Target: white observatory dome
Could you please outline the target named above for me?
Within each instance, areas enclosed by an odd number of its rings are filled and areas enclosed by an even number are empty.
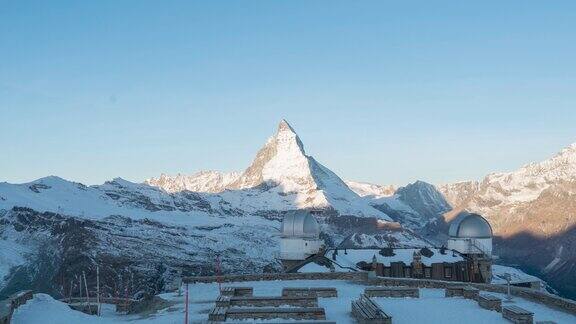
[[[462,214],[455,219],[450,226],[449,230],[449,234],[450,238],[468,238],[483,239],[492,238],[492,229],[490,225],[486,219],[481,216],[477,214]]]
[[[280,255],[283,262],[300,261],[318,253],[323,249],[324,242],[320,238],[320,226],[314,217],[308,211],[292,211],[285,215],[281,226]]]
[[[462,213],[451,224],[449,230],[448,248],[464,254],[475,255],[482,255],[490,257],[492,252],[492,229],[487,220],[478,214]]]
[[[320,233],[320,229],[319,225],[314,217],[310,213],[303,211],[294,211],[296,212],[287,213],[284,217],[281,227],[281,236],[285,238],[310,238],[314,239],[318,238]]]

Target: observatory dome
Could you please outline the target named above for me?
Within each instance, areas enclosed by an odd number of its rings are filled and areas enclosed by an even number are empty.
[[[290,212],[285,215],[281,227],[281,232],[282,237],[303,238],[318,238],[320,233],[320,229],[319,225],[314,217],[309,213],[305,211],[293,211],[295,212]]]
[[[452,238],[492,238],[492,230],[490,225],[486,219],[481,216],[477,214],[471,214],[467,213],[459,216],[454,220],[450,226],[449,231],[449,236]]]

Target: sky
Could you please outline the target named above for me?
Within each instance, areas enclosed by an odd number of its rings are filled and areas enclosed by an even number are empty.
[[[136,182],[161,174],[192,173],[201,170],[244,170],[283,117],[295,128],[309,154],[347,180],[401,185],[421,179],[435,184],[481,178],[490,172],[509,171],[531,162],[546,159],[576,140],[576,2],[572,1],[112,1],[54,1],[0,0],[0,181],[20,183],[51,175],[88,184],[98,184],[118,176]]]

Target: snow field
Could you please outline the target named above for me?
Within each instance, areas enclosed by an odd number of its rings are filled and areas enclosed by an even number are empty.
[[[465,323],[469,324],[508,323],[498,312],[483,309],[474,301],[459,297],[445,298],[443,289],[420,289],[421,298],[373,298],[391,316],[395,324],[422,323]],[[89,316],[69,309],[66,305],[43,294],[36,294],[33,300],[16,310],[13,323],[17,324],[48,323],[83,323],[88,324],[97,323],[101,324],[129,322],[134,324],[143,323],[181,323],[184,318],[184,295],[178,297],[176,293],[167,293],[159,296],[165,299],[174,302],[173,306],[146,317],[135,315],[116,315],[110,305],[105,307],[102,317]],[[355,323],[350,314],[350,302],[358,297],[364,290],[365,286],[351,282],[332,280],[296,280],[292,281],[268,281],[223,283],[222,286],[249,286],[254,288],[254,294],[262,296],[279,296],[283,287],[335,287],[338,291],[338,298],[319,298],[319,304],[326,309],[327,319],[341,323]],[[214,301],[219,294],[217,283],[201,284],[189,284],[190,312],[190,323],[201,323],[207,320],[208,313],[214,305]],[[552,320],[558,323],[576,323],[576,316],[559,311],[530,301],[515,297],[515,304],[534,312],[536,321],[543,320]]]

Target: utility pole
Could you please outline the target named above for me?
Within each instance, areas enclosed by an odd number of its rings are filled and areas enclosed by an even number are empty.
[[[177,290],[178,297],[182,296],[182,269],[178,269],[177,272],[177,277],[175,280],[178,287]]]
[[[70,283],[69,294],[69,298],[68,302],[71,303],[72,303],[72,299],[73,287],[73,281],[71,278]]]
[[[90,309],[89,294],[87,284],[85,273],[83,270],[82,275],[84,279],[85,288],[86,292],[86,302],[88,306],[88,309]]]
[[[188,324],[188,320],[189,306],[189,292],[188,283],[186,283],[186,287],[185,308],[185,324]]]
[[[221,267],[220,262],[220,258],[218,253],[216,256],[216,268],[217,278],[219,290],[219,293],[221,290],[221,286],[220,269]]]
[[[79,276],[79,297],[81,301],[82,295],[82,276]]]
[[[97,316],[100,316],[101,307],[100,300],[100,289],[99,272],[99,268],[98,264],[96,268],[97,276]]]

